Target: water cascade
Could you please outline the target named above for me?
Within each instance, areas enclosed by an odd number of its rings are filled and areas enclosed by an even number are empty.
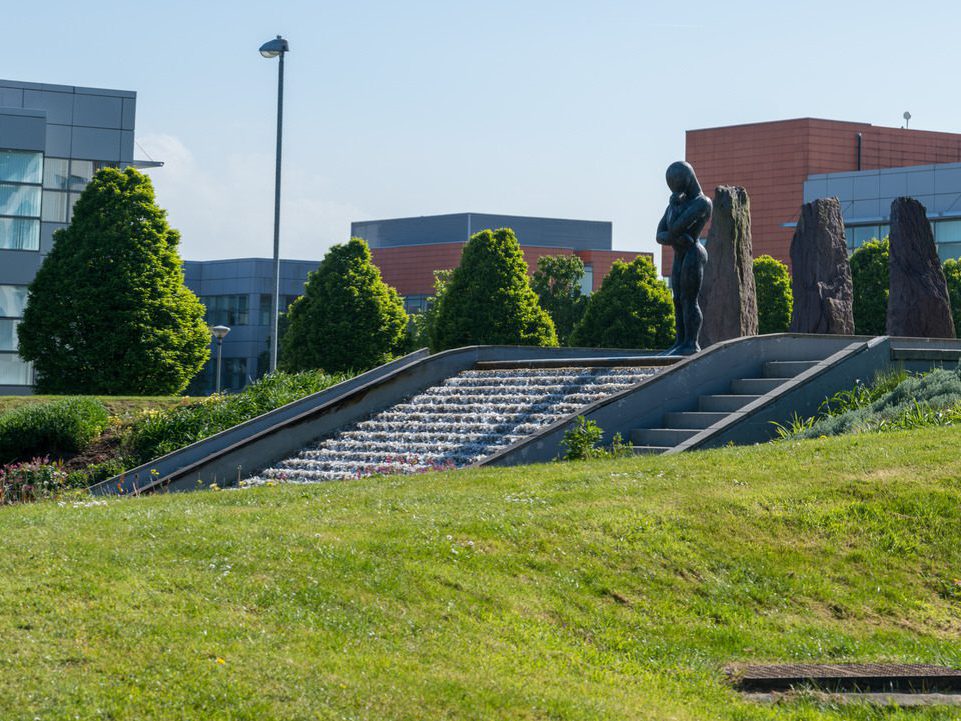
[[[344,430],[262,472],[251,484],[273,481],[307,483],[393,473],[411,473],[468,466],[531,434],[537,429],[572,414],[591,403],[639,383],[658,369],[646,367],[574,367],[545,369],[468,370]]]

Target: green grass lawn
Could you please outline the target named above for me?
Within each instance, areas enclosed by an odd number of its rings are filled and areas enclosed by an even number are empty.
[[[959,708],[904,711],[795,702],[775,707],[744,702],[726,685],[722,669],[729,662],[909,662],[961,664],[961,428],[937,428],[909,432],[835,438],[663,457],[447,473],[228,492],[215,492],[0,508],[0,719],[656,719],[745,721],[755,719],[957,719]]]
[[[94,396],[104,403],[111,415],[122,417],[132,415],[144,410],[166,410],[177,406],[199,402],[202,398],[179,396]],[[25,405],[63,399],[66,396],[35,395],[24,396],[0,396],[0,414]]]

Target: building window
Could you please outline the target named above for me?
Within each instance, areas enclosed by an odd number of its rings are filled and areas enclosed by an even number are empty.
[[[272,312],[273,296],[270,294],[260,294],[259,298],[258,321],[260,326],[272,326],[271,317]],[[300,295],[280,295],[280,313],[286,313],[290,306]]]
[[[423,312],[427,309],[429,296],[425,295],[408,295],[403,298],[405,311],[409,314],[417,314]]]
[[[38,219],[7,218],[0,217],[0,250],[21,250],[38,251],[40,239],[40,223]]]
[[[580,290],[583,296],[590,295],[593,290],[593,281],[594,277],[592,264],[584,264],[584,272],[580,284]]]
[[[0,250],[39,250],[41,197],[41,182],[43,178],[43,158],[42,153],[22,151],[0,150],[0,217],[0,231]]]
[[[247,325],[249,321],[248,306],[248,295],[216,295],[201,297],[201,301],[206,307],[205,319],[208,325],[225,325],[230,327]]]
[[[44,161],[43,188],[51,190],[67,190],[69,186],[69,160],[62,158],[58,158],[46,157]]]
[[[24,217],[40,217],[41,191],[40,186],[23,185],[4,183],[0,183],[0,215]]]
[[[0,285],[0,385],[30,385],[32,381],[32,365],[21,360],[17,354],[18,344],[16,330],[26,305],[27,286]]]
[[[3,318],[0,321],[0,352],[16,352],[18,349],[18,343],[16,329],[20,320]]]
[[[42,181],[43,155],[38,152],[6,150],[0,150],[0,181],[5,182],[35,184],[39,185]]]
[[[68,193],[62,192],[44,190],[42,196],[42,209],[41,218],[43,221],[65,223],[67,219],[68,203]]]
[[[69,189],[75,191],[82,191],[93,177],[94,169],[94,162],[89,160],[71,160],[70,165]]]
[[[240,390],[246,386],[248,380],[247,373],[247,358],[223,358],[222,373],[221,379],[222,389],[236,390]]]
[[[32,384],[32,364],[26,363],[21,360],[17,354],[13,353],[0,353],[0,385],[28,386]]]

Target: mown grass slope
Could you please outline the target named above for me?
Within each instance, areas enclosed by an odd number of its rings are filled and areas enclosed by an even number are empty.
[[[371,479],[322,485],[174,495],[0,509],[0,719],[225,719],[945,719],[958,717],[958,708],[905,711],[796,702],[776,707],[745,703],[725,683],[722,667],[729,662],[888,661],[961,664],[961,429],[939,429],[844,437],[660,457]]]

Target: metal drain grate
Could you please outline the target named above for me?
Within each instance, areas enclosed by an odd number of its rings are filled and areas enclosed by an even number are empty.
[[[788,691],[805,688],[836,693],[891,693],[912,694],[961,693],[961,670],[942,666],[902,664],[786,664],[782,665],[763,665],[731,666],[727,668],[728,675],[735,687],[742,691],[751,693]]]

